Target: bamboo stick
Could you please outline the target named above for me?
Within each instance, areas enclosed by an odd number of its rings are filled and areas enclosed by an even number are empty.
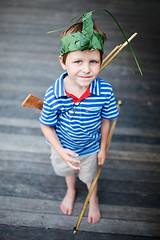
[[[115,56],[117,56],[117,54],[128,44],[129,41],[130,42],[135,36],[136,38],[137,33],[135,33],[128,39],[128,43],[127,40],[126,42],[125,42],[121,45],[117,46],[117,50],[112,54],[110,58],[108,58],[108,56],[104,59],[103,64],[101,67],[100,71],[101,71],[112,61]],[[110,54],[109,55],[110,57]]]
[[[123,45],[121,44],[117,46],[105,57],[105,58],[102,62],[101,68],[109,58]]]
[[[94,189],[97,182],[102,169],[103,164],[102,166],[101,164],[98,168],[96,175],[92,183],[87,196],[82,209],[80,214],[76,225],[73,230],[73,234],[77,234],[76,233],[78,230],[84,214],[89,201]],[[110,145],[114,130],[115,126],[116,126],[117,120],[119,118],[115,118],[113,121],[113,123],[108,137],[107,144],[107,150],[106,148],[107,152]],[[117,106],[117,107],[120,112],[120,107],[122,103],[121,100],[119,100]]]

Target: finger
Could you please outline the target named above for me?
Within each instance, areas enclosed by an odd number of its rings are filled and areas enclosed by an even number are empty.
[[[67,149],[67,153],[72,156],[77,157],[78,157],[78,154],[69,149]]]
[[[101,165],[103,164],[103,162],[101,158],[98,159],[98,164]]]
[[[70,163],[75,163],[80,164],[80,160],[72,158],[73,157],[68,157],[67,161],[72,162]]]
[[[68,166],[74,170],[80,170],[82,168],[80,166],[74,165],[70,162],[67,162]]]

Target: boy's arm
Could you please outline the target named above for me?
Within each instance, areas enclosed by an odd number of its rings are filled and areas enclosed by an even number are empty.
[[[78,164],[81,162],[69,156],[73,156],[76,157],[79,155],[74,152],[68,149],[64,149],[61,144],[57,135],[54,128],[52,127],[41,124],[41,129],[43,133],[46,138],[54,148],[60,156],[65,162],[69,167],[75,170],[80,170],[80,168],[77,164],[75,167],[74,163]]]
[[[103,165],[107,155],[107,143],[109,131],[110,129],[111,121],[107,119],[102,118],[101,121],[101,130],[100,128],[101,135],[100,150],[98,153],[98,163],[99,165]]]

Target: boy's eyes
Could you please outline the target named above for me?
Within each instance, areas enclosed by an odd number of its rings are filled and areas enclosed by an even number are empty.
[[[77,61],[74,62],[78,64],[82,63],[82,61],[81,60],[77,60]],[[95,60],[91,60],[90,63],[93,63],[91,64],[96,63],[98,62]]]
[[[91,63],[97,63],[97,61],[96,60],[92,60],[92,61],[89,62]]]

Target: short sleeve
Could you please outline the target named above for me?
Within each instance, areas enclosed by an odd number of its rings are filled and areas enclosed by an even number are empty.
[[[117,118],[119,116],[119,112],[117,107],[114,95],[112,88],[111,87],[110,92],[111,93],[107,94],[107,98],[105,103],[102,109],[101,117],[106,119],[110,119]]]
[[[57,123],[57,110],[50,106],[50,105],[46,99],[44,99],[42,113],[39,119],[40,121],[43,125],[51,126],[55,126]]]

